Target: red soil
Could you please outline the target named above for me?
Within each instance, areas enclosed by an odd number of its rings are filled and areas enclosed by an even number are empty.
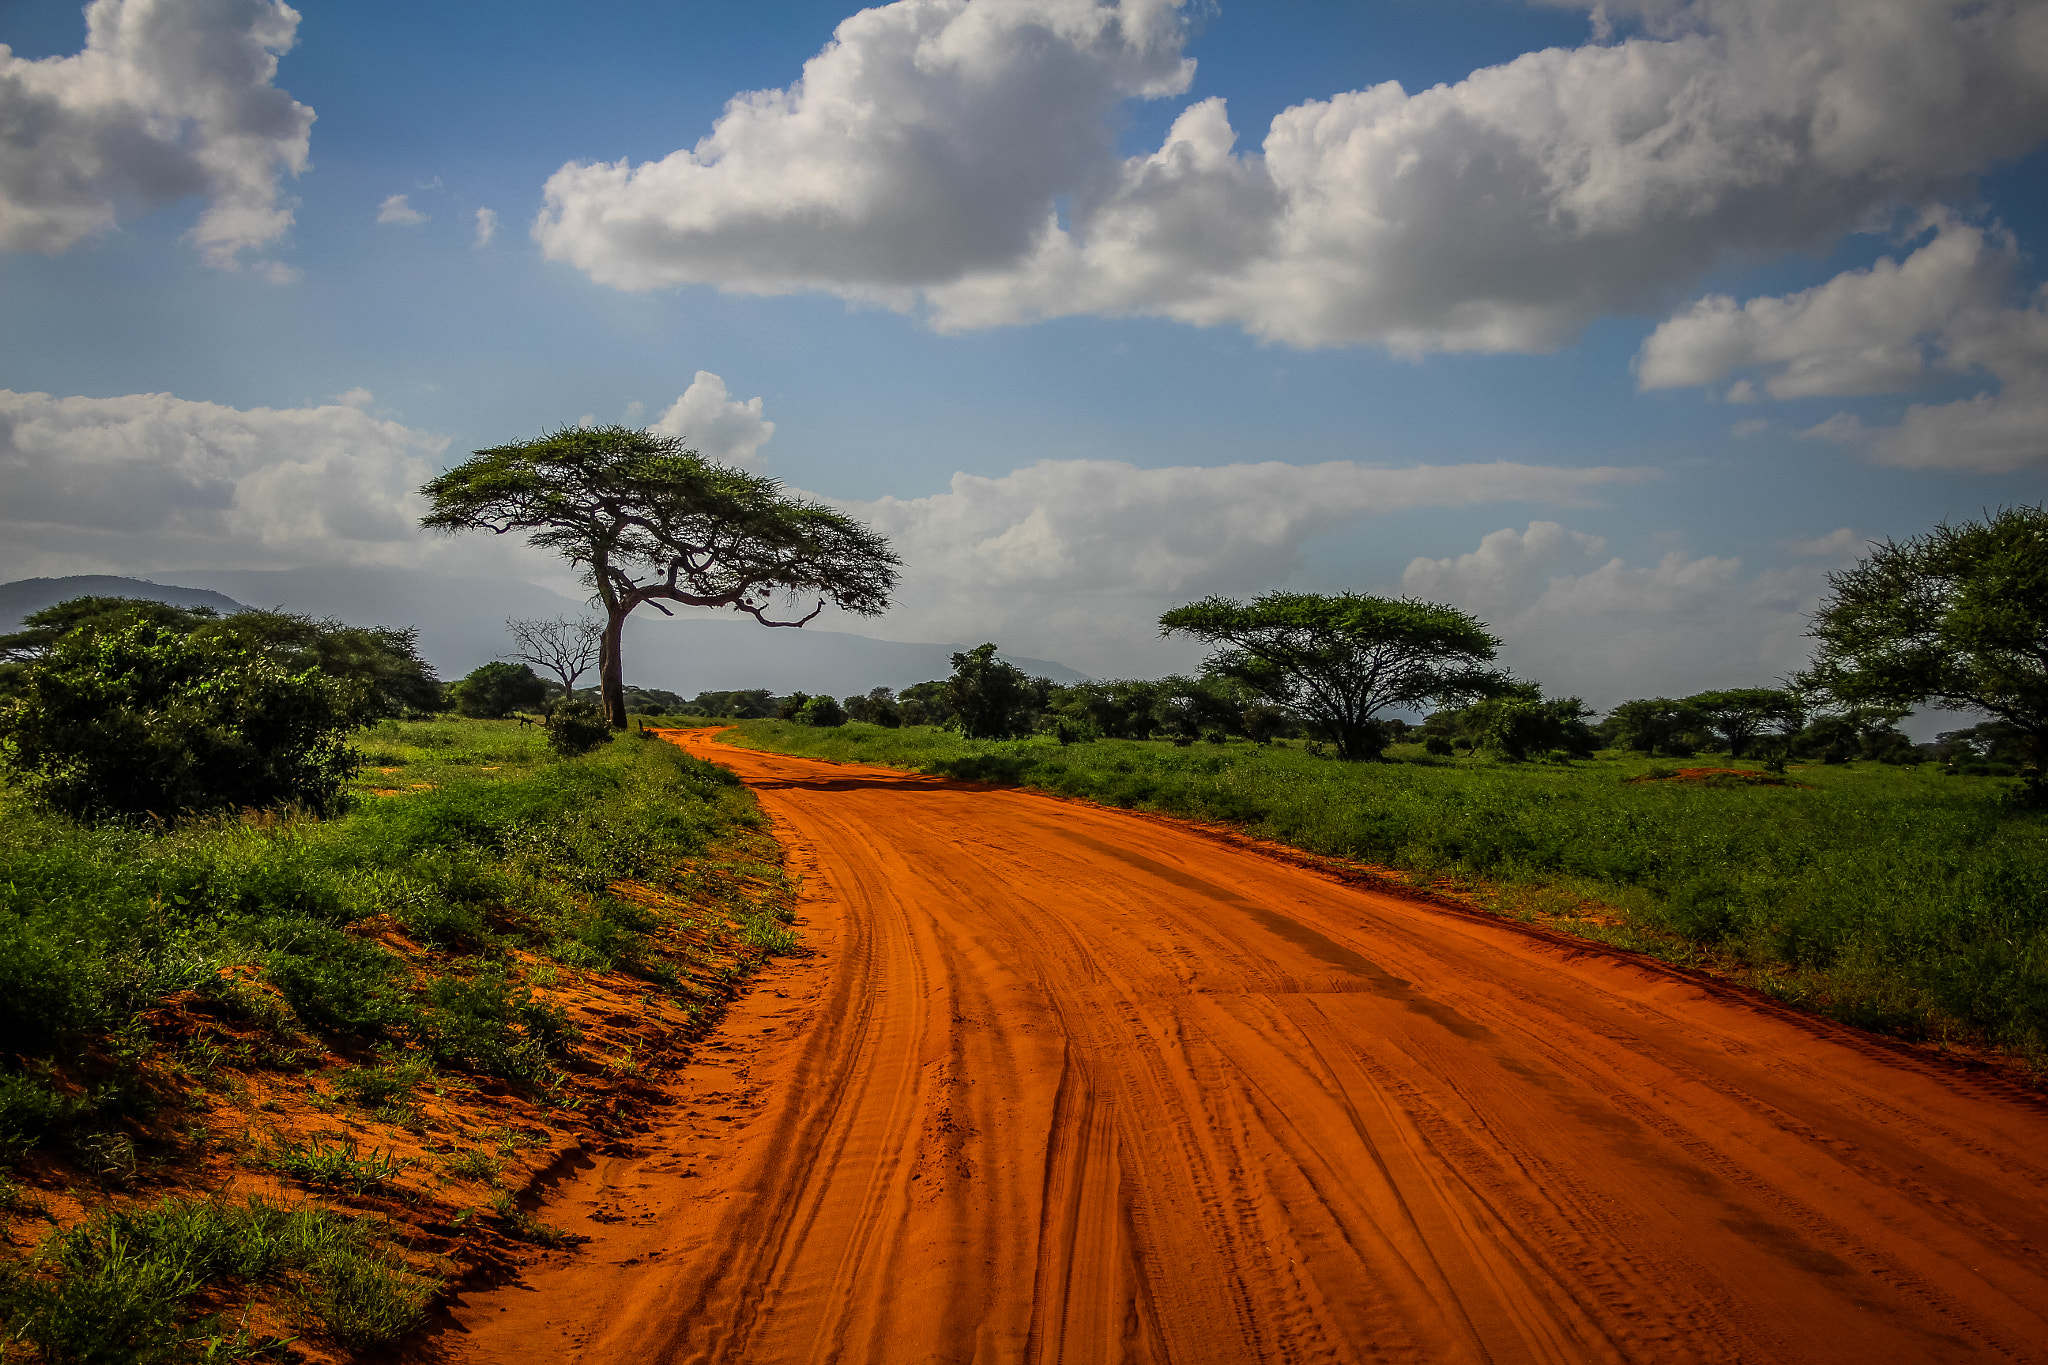
[[[1032,794],[727,748],[700,730],[671,737],[743,774],[807,877],[804,932],[816,955],[776,966],[727,1018],[722,1059],[689,1068],[673,1116],[643,1146],[569,1181],[543,1216],[594,1238],[502,1289],[468,1294],[439,1343],[457,1361],[1330,1361],[1628,1361],[1911,1362],[2048,1359],[2048,1109],[2013,1086],[1583,941],[1352,885],[1172,823]]]

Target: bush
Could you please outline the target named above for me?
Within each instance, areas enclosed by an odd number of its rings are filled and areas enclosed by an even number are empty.
[[[458,713],[468,718],[501,719],[520,709],[538,709],[546,699],[546,685],[528,665],[493,662],[481,666],[450,687],[449,698]]]
[[[0,712],[0,759],[32,797],[51,807],[88,819],[151,816],[167,820],[189,812],[298,804],[323,813],[336,804],[359,760],[342,739],[350,721],[343,691],[316,668],[294,675],[235,640],[194,638],[145,622],[111,633],[73,632],[21,675],[15,702]]]
[[[579,756],[602,744],[611,742],[613,735],[610,727],[594,703],[582,700],[566,700],[556,704],[549,713],[544,723],[551,749],[558,754],[567,757]]]
[[[829,696],[820,695],[809,698],[795,716],[795,720],[799,723],[815,727],[828,728],[844,725],[849,717],[839,703]]]

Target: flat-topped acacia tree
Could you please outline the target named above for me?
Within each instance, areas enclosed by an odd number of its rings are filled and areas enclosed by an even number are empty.
[[[643,602],[735,609],[770,627],[802,627],[830,604],[863,616],[885,611],[900,562],[881,535],[845,514],[785,494],[777,481],[706,461],[678,440],[620,426],[565,428],[526,442],[482,450],[421,488],[433,507],[421,524],[440,531],[526,532],[531,543],[563,554],[589,581],[607,616],[598,659],[604,715],[615,730],[626,727],[621,644],[623,622]],[[770,619],[778,598],[792,609],[815,594],[810,612],[794,620]]]
[[[1207,674],[1239,681],[1256,694],[1304,716],[1335,742],[1340,758],[1372,761],[1382,756],[1388,735],[1376,716],[1383,709],[1429,703],[1454,705],[1502,693],[1513,685],[1511,677],[1482,666],[1494,659],[1500,641],[1476,618],[1448,605],[1353,594],[1331,595],[1273,592],[1247,603],[1215,596],[1169,611],[1160,618],[1161,635],[1188,634],[1221,648],[1203,664]]]

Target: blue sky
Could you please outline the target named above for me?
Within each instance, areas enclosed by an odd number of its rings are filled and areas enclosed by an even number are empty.
[[[1804,612],[1864,542],[2039,496],[2048,453],[2048,315],[2038,295],[2048,223],[2048,32],[2037,5],[1982,6],[1969,19],[1915,0],[1703,0],[1583,7],[1466,0],[1181,5],[1158,0],[917,0],[863,16],[824,4],[306,5],[295,12],[253,0],[100,0],[95,51],[75,4],[0,4],[0,104],[57,111],[41,141],[0,151],[0,387],[15,394],[0,459],[0,576],[380,564],[566,581],[513,547],[425,540],[406,530],[417,476],[478,448],[579,420],[670,421],[689,439],[876,520],[907,557],[899,609],[843,628],[906,641],[984,639],[1103,674],[1155,672],[1193,658],[1148,625],[1180,600],[1288,587],[1413,593],[1462,603],[1493,622],[1517,668],[1589,700],[1770,680],[1802,662]],[[163,145],[95,142],[126,118]]]

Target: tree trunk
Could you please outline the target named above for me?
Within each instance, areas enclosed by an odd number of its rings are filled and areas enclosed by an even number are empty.
[[[1388,739],[1385,727],[1374,719],[1342,721],[1331,727],[1340,759],[1356,762],[1376,762],[1382,760]]]
[[[626,709],[623,694],[623,678],[621,652],[621,635],[626,616],[626,611],[608,610],[608,619],[599,654],[599,664],[602,712],[607,723],[614,731],[627,729]]]

